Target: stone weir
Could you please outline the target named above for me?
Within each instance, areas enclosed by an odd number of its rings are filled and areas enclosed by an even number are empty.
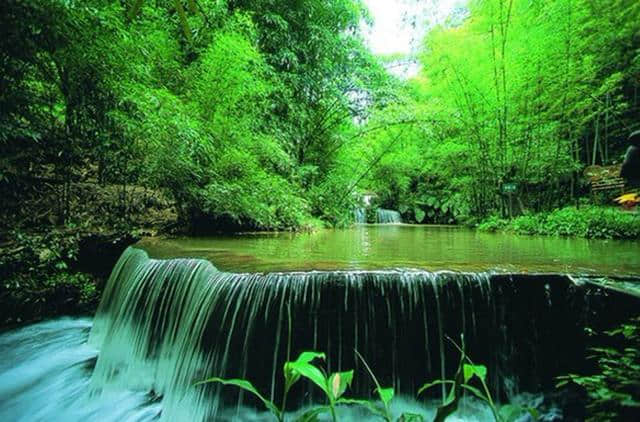
[[[242,403],[252,405],[251,399],[231,388],[222,389],[216,384],[194,387],[193,383],[211,376],[248,379],[269,398],[281,397],[283,362],[308,349],[327,353],[327,371],[356,370],[350,397],[370,397],[374,386],[354,351],[361,353],[383,386],[393,386],[398,394],[414,396],[420,386],[435,379],[452,378],[460,357],[451,340],[460,343],[463,336],[467,354],[477,363],[486,364],[494,396],[505,397],[519,391],[545,391],[553,386],[555,376],[584,368],[585,326],[600,330],[637,313],[639,298],[564,275],[541,275],[441,272],[411,270],[262,273],[235,274],[217,271],[210,262],[191,259],[153,260],[140,250],[129,247],[120,258],[108,281],[88,342],[100,350],[91,383],[97,394],[124,388],[150,391],[162,404],[162,420],[204,420],[212,418],[219,408]],[[292,409],[313,400],[317,391],[301,382],[293,388],[289,402]]]

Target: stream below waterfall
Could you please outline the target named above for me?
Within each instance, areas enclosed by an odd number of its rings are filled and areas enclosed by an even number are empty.
[[[0,352],[4,359],[0,363],[0,420],[20,422],[43,421],[85,422],[92,421],[117,422],[126,421],[139,422],[160,420],[163,409],[162,399],[157,397],[148,389],[136,387],[134,382],[126,388],[105,386],[101,389],[92,384],[91,376],[100,351],[86,344],[92,324],[89,318],[62,318],[32,325],[0,335]],[[460,410],[447,421],[491,421],[492,417],[489,408],[478,401],[468,397],[461,402]],[[275,420],[270,414],[250,407],[234,407],[220,412],[213,420],[240,421],[271,421]],[[421,403],[414,399],[400,397],[394,400],[392,411],[394,415],[409,412],[423,415],[428,421],[433,418],[438,401],[434,401],[430,404]],[[378,420],[360,410],[343,408],[339,410],[340,420],[347,421]],[[514,402],[533,407],[540,406],[543,400],[542,395],[522,394],[514,397]],[[554,420],[560,414],[556,408],[546,410],[547,420]],[[287,414],[287,420],[294,420],[299,413]]]

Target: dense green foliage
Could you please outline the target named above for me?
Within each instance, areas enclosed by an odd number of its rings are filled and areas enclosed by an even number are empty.
[[[399,210],[406,221],[448,224],[507,214],[508,197],[500,191],[505,182],[518,184],[513,200],[517,213],[548,211],[566,204],[586,192],[582,169],[591,164],[614,164],[622,159],[627,133],[637,125],[640,66],[639,3],[633,0],[617,0],[600,5],[584,0],[530,2],[522,0],[469,0],[466,10],[428,31],[419,53],[420,74],[408,79],[392,77],[383,67],[398,58],[375,58],[364,45],[360,32],[369,15],[361,0],[305,0],[292,3],[257,0],[66,1],[60,0],[7,0],[0,21],[0,193],[9,205],[2,210],[4,226],[77,222],[89,203],[76,193],[82,184],[122,188],[116,215],[126,216],[130,211],[126,198],[127,186],[163,193],[175,203],[180,227],[196,231],[252,229],[296,229],[317,217],[335,226],[351,223],[353,208],[362,192],[374,192],[374,205]],[[36,211],[25,213],[20,205],[27,197],[45,197]]]
[[[586,238],[621,239],[635,239],[640,238],[640,216],[629,213],[624,213],[617,209],[589,206],[579,208],[568,207],[555,210],[551,212],[520,216],[510,220],[493,217],[478,225],[479,229],[485,231],[503,231],[520,234],[535,235],[573,236]]]
[[[3,5],[0,74],[0,180],[2,192],[20,202],[20,186],[47,181],[57,193],[53,209],[57,222],[73,220],[72,192],[78,183],[134,185],[167,192],[175,200],[182,223],[202,230],[226,227],[282,228],[299,227],[313,212],[318,215],[348,212],[347,196],[342,207],[326,213],[323,197],[335,194],[330,189],[344,190],[344,186],[326,180],[336,153],[354,118],[365,111],[348,93],[369,91],[388,77],[363,45],[357,30],[366,13],[358,0],[300,1],[293,7],[272,1],[198,1],[181,11],[181,1],[142,2],[142,7],[114,1],[10,0]]]
[[[418,76],[403,83],[393,104],[377,107],[367,125],[371,132],[345,156],[344,161],[359,169],[354,172],[362,174],[379,159],[363,180],[362,187],[378,193],[381,206],[400,210],[408,221],[445,223],[496,214],[507,215],[508,197],[500,192],[503,182],[513,182],[519,185],[513,200],[516,211],[546,211],[566,204],[586,192],[582,170],[589,165],[621,163],[630,129],[639,126],[640,37],[637,23],[640,19],[640,3],[633,0],[618,0],[604,3],[579,0],[542,1],[536,2],[512,0],[474,0],[468,2],[468,16],[454,19],[431,30],[426,37],[419,59],[422,69]],[[609,193],[608,203],[616,193]]]

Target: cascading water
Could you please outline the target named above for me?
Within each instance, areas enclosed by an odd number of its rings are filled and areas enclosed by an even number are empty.
[[[141,421],[157,420],[161,411],[161,405],[148,391],[136,390],[120,390],[102,394],[98,400],[91,384],[91,373],[99,352],[87,344],[87,338],[92,325],[90,319],[70,319],[66,318],[37,324],[0,336],[0,353],[3,358],[0,362],[0,420],[16,422],[49,421],[96,421],[119,422],[124,420]]]
[[[423,382],[453,377],[459,356],[447,337],[458,340],[463,333],[467,352],[475,361],[487,365],[495,397],[508,398],[515,392],[506,390],[512,384],[529,391],[542,391],[551,384],[559,369],[570,372],[583,351],[583,328],[591,307],[584,289],[567,277],[539,276],[525,282],[506,275],[413,271],[358,271],[240,274],[218,272],[207,260],[152,260],[143,251],[130,248],[123,254],[110,277],[93,324],[86,320],[64,320],[35,325],[0,337],[4,361],[0,365],[0,420],[153,420],[178,421],[227,420],[271,420],[262,413],[238,413],[257,405],[247,396],[215,384],[194,387],[195,382],[211,376],[246,378],[273,400],[281,395],[281,368],[288,357],[295,358],[303,349],[326,352],[328,371],[355,369],[356,375],[348,394],[354,397],[370,397],[373,385],[355,356],[355,349],[363,355],[383,385],[394,387],[397,393],[412,397]],[[300,382],[291,393],[291,410],[321,399],[313,387]],[[491,420],[487,407],[467,407],[471,420]],[[408,403],[425,415],[433,415],[433,409]]]
[[[378,208],[376,211],[376,219],[377,223],[386,224],[395,224],[402,223],[402,219],[400,214],[398,211]]]
[[[366,222],[366,209],[362,207],[361,207],[354,209],[354,220],[356,224],[365,224]]]
[[[360,369],[354,350],[364,355],[379,377],[398,391],[413,395],[422,382],[451,374],[455,368],[447,368],[445,342],[432,340],[448,333],[454,337],[465,331],[468,346],[482,342],[476,331],[476,312],[451,315],[445,319],[442,313],[474,306],[478,312],[490,313],[494,306],[487,275],[393,271],[369,272],[322,272],[247,274],[218,273],[208,262],[195,260],[150,261],[142,251],[129,250],[117,265],[95,319],[88,343],[101,350],[92,377],[92,385],[98,390],[136,389],[150,391],[162,398],[163,420],[204,420],[215,415],[218,408],[226,404],[235,404],[240,397],[232,391],[218,397],[218,386],[193,387],[193,383],[211,375],[249,379],[272,398],[278,397],[281,389],[280,370],[288,355],[294,357],[303,350],[318,350],[327,353],[327,370]],[[351,390],[355,395],[368,396],[372,386],[366,375],[355,380]],[[311,395],[311,391],[297,391],[299,403]],[[414,333],[410,338],[402,332]]]

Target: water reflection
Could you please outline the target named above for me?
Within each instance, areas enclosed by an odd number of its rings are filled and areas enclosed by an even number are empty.
[[[156,258],[180,257],[197,257],[211,260],[222,271],[270,271],[405,268],[419,268],[431,270],[453,270],[470,271],[497,270],[527,272],[552,272],[595,273],[611,275],[640,275],[640,245],[633,241],[593,240],[570,238],[525,236],[485,233],[454,227],[399,225],[360,225],[354,228],[342,230],[324,230],[314,233],[271,233],[199,238],[146,239],[138,244]]]

